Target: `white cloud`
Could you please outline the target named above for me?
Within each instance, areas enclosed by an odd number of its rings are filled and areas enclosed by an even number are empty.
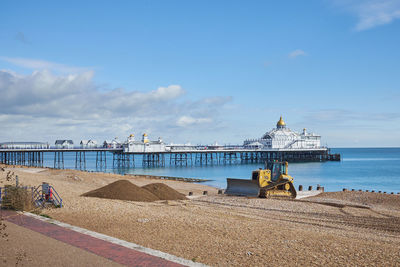
[[[355,31],[361,31],[373,28],[379,26],[391,23],[395,20],[400,18],[400,0],[351,0],[353,1],[345,0],[333,0],[333,5],[338,6],[346,11],[355,15],[359,19],[355,27]]]
[[[291,58],[295,58],[299,56],[303,56],[307,54],[302,50],[300,49],[296,49],[298,50],[295,50],[289,53],[288,57]]]
[[[75,67],[57,63],[53,62],[36,59],[19,58],[5,57],[0,57],[0,60],[5,61],[14,65],[17,66],[33,70],[50,70],[63,73],[78,73],[85,72],[89,70],[89,68]]]
[[[211,97],[202,99],[201,102],[205,104],[214,106],[223,105],[227,103],[232,101],[232,97],[230,96],[226,96],[228,97]]]
[[[183,127],[192,126],[198,124],[212,123],[212,119],[210,118],[196,118],[189,116],[181,116],[177,121],[177,125]]]
[[[184,94],[185,91],[178,85],[173,85],[166,87],[160,87],[157,89],[149,92],[129,91],[120,88],[104,92],[99,92],[92,80],[94,74],[92,71],[76,74],[61,76],[54,75],[48,71],[36,71],[29,75],[18,75],[14,73],[5,71],[0,71],[0,91],[3,96],[0,108],[0,112],[4,113],[25,114],[27,113],[35,115],[46,116],[67,116],[71,118],[76,117],[99,117],[108,114],[116,114],[136,112],[143,113],[152,113],[153,110],[158,110],[157,106],[152,105],[163,103],[168,103],[169,100],[173,100]],[[78,110],[83,111],[88,111],[82,114],[77,113]]]
[[[118,136],[123,138],[133,131],[136,135],[144,131],[178,143],[181,135],[193,136],[193,142],[200,137],[199,130],[209,130],[217,128],[221,123],[212,126],[211,122],[219,122],[218,117],[225,104],[231,101],[231,97],[214,97],[192,101],[185,98],[185,91],[180,85],[171,85],[164,87],[160,87],[151,91],[130,91],[120,88],[101,91],[93,81],[94,72],[90,71],[77,74],[63,75],[55,75],[47,70],[35,71],[29,75],[22,75],[10,71],[0,70],[0,123],[2,131],[0,131],[0,140],[8,141],[22,141],[30,140],[49,141],[61,138],[70,138],[75,140],[96,138],[100,141]],[[191,125],[182,133],[181,128]]]

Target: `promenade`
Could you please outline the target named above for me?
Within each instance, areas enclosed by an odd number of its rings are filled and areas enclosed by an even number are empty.
[[[39,216],[28,213],[22,214],[14,211],[2,210],[1,212],[3,220],[7,221],[8,240],[1,242],[2,258],[3,262],[10,264],[19,262],[24,263],[29,263],[30,266],[39,266],[44,261],[48,264],[76,266],[118,266],[122,265],[129,266],[185,266],[179,263],[186,263],[185,265],[201,266],[200,265],[168,254],[146,248],[130,243],[83,229],[58,222],[53,220],[47,221]],[[128,246],[133,246],[139,249],[129,248]],[[170,258],[172,261],[163,258]]]

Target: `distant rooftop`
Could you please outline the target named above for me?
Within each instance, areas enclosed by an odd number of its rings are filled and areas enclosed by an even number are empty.
[[[56,140],[55,144],[57,145],[58,144],[64,144],[62,143],[67,142],[69,144],[73,144],[73,141],[71,140]]]

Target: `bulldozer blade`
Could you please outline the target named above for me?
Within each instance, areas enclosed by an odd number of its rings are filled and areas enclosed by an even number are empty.
[[[237,179],[227,178],[227,188],[225,192],[225,194],[230,195],[241,196],[258,197],[260,192],[260,188],[258,182],[259,181],[253,180],[241,179]]]

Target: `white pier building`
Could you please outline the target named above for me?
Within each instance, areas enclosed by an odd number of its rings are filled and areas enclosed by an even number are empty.
[[[81,140],[80,145],[81,148],[97,148],[97,141],[93,140]]]
[[[45,149],[50,147],[49,143],[39,142],[2,142],[4,143],[0,143],[0,149]]]
[[[135,134],[131,134],[123,145],[123,152],[126,153],[131,153],[152,152],[165,152],[166,150],[165,144],[161,138],[161,137],[156,141],[150,141],[146,133],[145,132],[142,136],[142,140],[140,141],[136,141],[134,135]]]
[[[283,120],[281,115],[276,127],[270,131],[264,134],[261,138],[257,139],[249,139],[244,141],[244,147],[250,148],[271,149],[317,149],[321,147],[320,142],[321,136],[313,133],[308,133],[305,128],[304,128],[302,133],[297,133],[286,127],[286,124]]]

